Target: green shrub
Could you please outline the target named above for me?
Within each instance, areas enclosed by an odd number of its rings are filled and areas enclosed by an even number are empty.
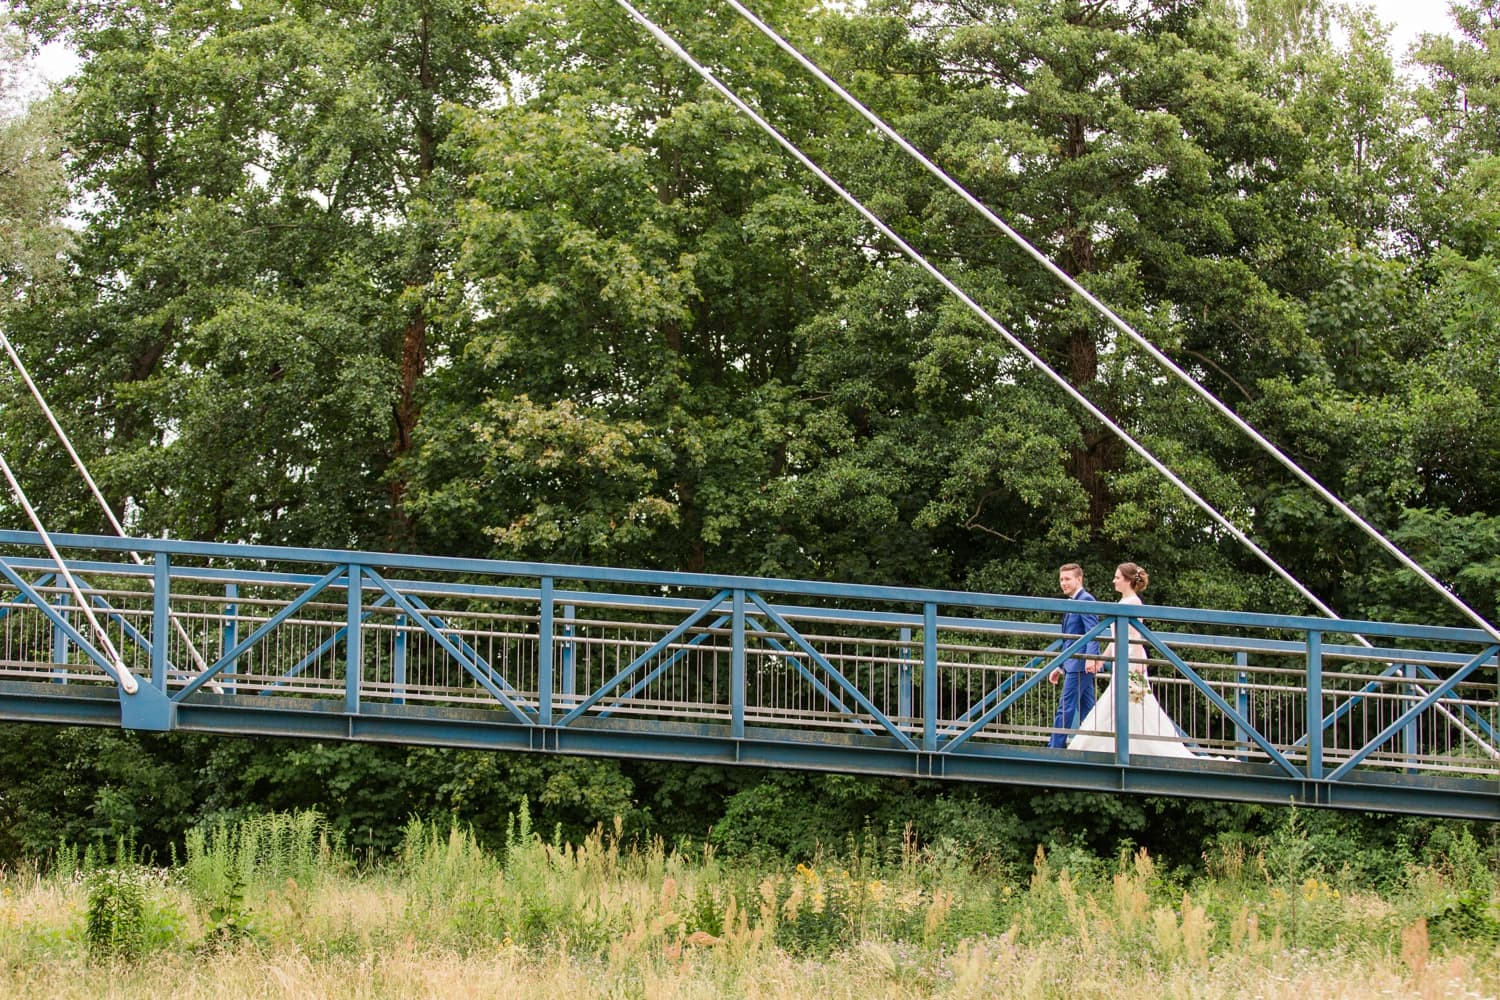
[[[181,934],[182,916],[167,902],[156,899],[150,891],[152,874],[143,867],[128,862],[109,867],[97,868],[86,877],[87,904],[84,929],[84,936],[90,956],[102,960],[117,959],[130,961],[171,944]]]

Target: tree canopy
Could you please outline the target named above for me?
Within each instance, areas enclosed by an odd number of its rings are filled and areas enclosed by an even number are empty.
[[[1079,560],[1098,582],[1122,558],[1148,564],[1161,603],[1301,612],[1303,601],[614,6],[568,0],[374,0],[358,5],[13,2],[0,83],[13,87],[22,43],[62,42],[81,66],[46,103],[5,105],[0,127],[0,318],[132,531],[198,538],[431,552],[1051,594],[1057,564]],[[1047,0],[798,6],[777,1],[756,10],[1011,225],[1485,615],[1500,599],[1500,53],[1500,1],[1455,2],[1456,37],[1425,38],[1402,63],[1372,13],[1317,0]],[[657,0],[646,12],[1064,376],[1344,615],[1452,622],[1454,612],[728,9]],[[268,747],[280,771],[241,746],[193,747],[199,773],[253,773],[238,797],[219,788],[187,812],[302,802],[336,758],[346,786],[382,790],[344,818],[351,829],[418,806],[479,815],[479,789],[524,788],[574,820],[614,809],[649,829],[687,801],[707,826],[743,779],[586,764],[423,758],[429,780],[392,780],[426,752]],[[73,803],[68,837],[127,825],[165,837],[181,813],[121,806],[109,756],[130,736],[3,737],[7,767],[94,744],[102,761],[0,799]],[[0,444],[53,530],[98,530],[103,522],[17,386],[0,379]],[[19,526],[19,512],[0,498],[0,525]]]

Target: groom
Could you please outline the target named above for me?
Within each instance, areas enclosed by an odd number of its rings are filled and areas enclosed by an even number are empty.
[[[1054,668],[1049,675],[1049,682],[1055,686],[1062,678],[1063,688],[1053,724],[1055,730],[1073,729],[1091,711],[1095,704],[1094,675],[1100,668],[1098,662],[1071,657],[1061,666]],[[1094,602],[1095,598],[1083,588],[1083,570],[1077,563],[1068,563],[1059,568],[1059,586],[1066,597],[1080,601]],[[1097,614],[1069,611],[1062,617],[1061,632],[1077,637],[1095,627],[1100,619]],[[1050,748],[1066,748],[1067,733],[1055,731],[1048,742]],[[1087,654],[1098,655],[1098,641],[1090,640],[1083,651]]]

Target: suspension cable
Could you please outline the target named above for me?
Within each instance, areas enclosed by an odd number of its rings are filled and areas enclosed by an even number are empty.
[[[1148,340],[932,161],[837,82],[737,0],[723,0],[929,172],[1093,308],[1100,315],[1186,385],[1266,452],[1360,529],[1493,638],[1500,640],[1500,630],[1478,613],[1305,470]],[[1331,617],[1338,617],[1314,600],[1314,604]]]
[[[120,654],[99,622],[70,571],[26,496],[17,478],[0,451],[0,471],[8,482],[12,493],[42,539],[44,545],[71,593],[86,617],[95,638],[116,675],[117,681],[126,694],[134,695],[140,687],[137,679],[124,663]]]
[[[6,334],[0,329],[0,343],[39,407],[105,516],[118,537],[127,538],[126,531],[41,392],[30,375],[29,371]],[[200,674],[208,665],[178,618],[169,612],[169,620]],[[137,552],[132,550],[127,553],[137,566],[146,567],[145,559]],[[154,576],[151,584],[155,588]]]
[[[1123,442],[1225,530],[1229,532],[1294,589],[1330,618],[1339,618],[1336,614],[1243,532],[1220,513],[1086,396],[1052,368],[1006,327],[986,311],[944,273],[913,248],[859,200],[844,188],[691,55],[671,36],[625,0],[613,0],[634,20],[643,27],[667,50],[691,69],[774,140],[834,193],[896,246],[900,251],[952,294],[983,322],[998,333],[1020,354]]]

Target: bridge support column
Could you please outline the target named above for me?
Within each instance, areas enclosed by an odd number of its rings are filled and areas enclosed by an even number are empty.
[[[1248,655],[1242,651],[1235,654],[1235,663],[1237,667],[1236,703],[1235,707],[1241,718],[1250,719],[1250,696],[1246,686],[1248,682]],[[1236,746],[1241,749],[1239,760],[1249,761],[1249,735],[1240,722],[1235,722],[1235,738]]]
[[[238,584],[228,583],[225,587],[226,601],[222,648],[226,650],[233,649],[238,643]],[[223,690],[230,695],[236,691],[234,677],[237,672],[237,659],[229,662],[221,672]]]
[[[1115,647],[1114,661],[1112,668],[1114,681],[1114,716],[1116,740],[1116,763],[1123,767],[1130,763],[1129,745],[1130,741],[1129,724],[1130,618],[1116,615],[1114,625]]]
[[[745,621],[746,603],[745,590],[734,589],[732,596],[731,702],[731,730],[733,739],[743,740],[745,733],[746,677]]]
[[[360,565],[351,563],[347,568],[346,660],[345,697],[344,709],[347,714],[358,715],[360,704],[360,686],[363,658],[361,624],[362,602],[361,585],[362,571]]]
[[[1310,779],[1318,780],[1323,778],[1323,748],[1324,742],[1322,680],[1322,633],[1311,629],[1307,635],[1307,683],[1306,700],[1307,750],[1308,754],[1306,772]]]
[[[171,632],[170,611],[170,587],[169,558],[166,553],[159,552],[154,556],[153,575],[153,607],[150,655],[151,684],[159,691],[165,692],[167,687],[167,655]]]

